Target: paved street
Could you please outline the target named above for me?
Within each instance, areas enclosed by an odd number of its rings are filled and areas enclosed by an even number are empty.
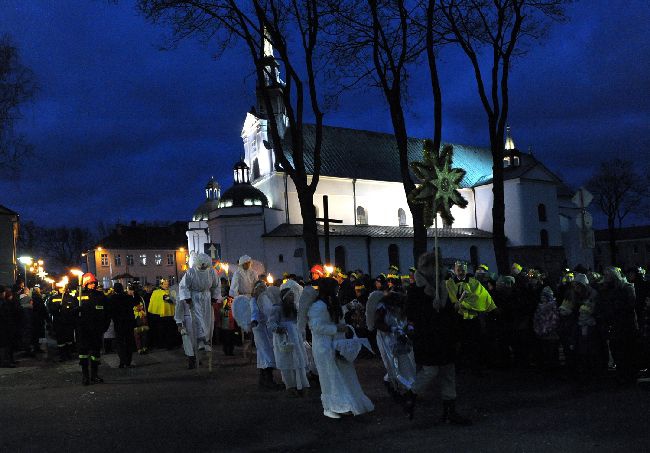
[[[427,395],[418,407],[415,420],[410,423],[387,395],[381,383],[382,369],[379,360],[362,360],[358,367],[363,387],[376,405],[376,410],[368,415],[332,420],[323,417],[317,387],[307,398],[291,399],[282,392],[257,391],[255,365],[245,360],[238,349],[236,358],[224,357],[215,349],[216,368],[210,375],[205,367],[197,372],[184,369],[185,362],[180,350],[155,352],[146,356],[136,356],[137,368],[125,370],[117,369],[117,355],[104,356],[103,375],[105,384],[85,387],[79,385],[80,373],[75,361],[63,364],[23,359],[17,369],[0,369],[0,451],[231,451],[646,451],[650,450],[650,392],[633,387],[620,389],[603,377],[590,391],[576,395],[568,383],[558,378],[531,371],[511,372],[492,371],[481,379],[459,372],[459,410],[471,417],[475,423],[472,427],[435,426],[441,406],[433,393]]]

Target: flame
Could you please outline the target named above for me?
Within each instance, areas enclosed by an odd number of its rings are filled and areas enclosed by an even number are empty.
[[[274,283],[274,279],[271,274],[268,274],[266,278],[267,283],[270,285],[272,285]]]

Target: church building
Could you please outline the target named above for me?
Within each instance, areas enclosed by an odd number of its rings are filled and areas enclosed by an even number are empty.
[[[321,152],[322,163],[320,179],[313,199],[318,218],[324,215],[323,196],[328,195],[329,218],[343,221],[329,226],[331,263],[345,270],[360,269],[372,275],[387,271],[390,265],[396,264],[404,274],[412,264],[412,219],[401,180],[398,154],[394,136],[390,134],[324,125]],[[245,157],[234,165],[234,185],[221,195],[217,182],[211,179],[206,187],[206,199],[197,210],[187,232],[189,249],[201,252],[212,250],[215,258],[235,264],[240,255],[249,254],[264,271],[279,275],[284,272],[307,275],[308,267],[302,234],[302,221],[297,191],[291,179],[275,161],[274,153],[269,144],[270,127],[258,86],[257,104],[246,116],[241,133]],[[511,259],[529,267],[541,268],[551,272],[580,264],[590,268],[593,261],[592,249],[580,239],[585,233],[577,221],[583,210],[572,201],[573,193],[562,181],[531,154],[519,152],[508,128],[504,159],[505,175],[506,234]],[[460,258],[475,266],[484,262],[492,269],[496,267],[492,242],[492,157],[489,149],[454,144],[453,165],[467,171],[459,190],[468,203],[466,209],[452,208],[455,223],[444,226],[439,218],[439,246],[446,263]],[[266,90],[270,90],[274,101],[274,112],[283,140],[283,148],[290,162],[291,137],[281,99],[282,82],[274,59],[270,55]],[[313,174],[314,125],[303,125],[307,173]],[[408,144],[409,161],[421,161],[424,139],[410,138]],[[319,228],[321,256],[326,259],[323,224]],[[433,229],[429,229],[429,249],[433,249]]]

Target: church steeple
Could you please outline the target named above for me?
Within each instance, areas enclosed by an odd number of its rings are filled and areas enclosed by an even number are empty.
[[[504,168],[515,167],[519,167],[521,163],[521,155],[520,151],[516,147],[513,138],[512,138],[510,126],[506,126],[506,136],[504,148]]]
[[[504,149],[507,151],[515,149],[515,145],[511,135],[511,130],[510,125],[506,126],[506,137]]]
[[[259,65],[263,67],[264,75],[264,87],[259,87],[259,80],[256,88],[257,106],[256,110],[260,113],[258,117],[269,120],[269,113],[263,94],[265,90],[269,95],[271,99],[271,107],[280,135],[283,136],[288,123],[283,97],[283,91],[285,84],[280,78],[279,65],[275,57],[272,43],[268,31],[265,30],[262,46],[263,54]]]

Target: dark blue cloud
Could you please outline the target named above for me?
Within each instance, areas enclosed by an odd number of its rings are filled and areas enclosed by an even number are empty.
[[[35,158],[28,160],[19,179],[0,182],[0,203],[20,212],[23,217],[45,224],[88,224],[118,220],[188,219],[203,197],[203,185],[212,174],[227,187],[231,182],[231,167],[242,151],[240,133],[247,109],[254,103],[254,82],[245,50],[233,48],[216,60],[210,48],[190,40],[171,50],[159,51],[166,29],[148,24],[135,10],[132,2],[29,2],[6,0],[0,6],[0,17],[22,53],[24,62],[34,70],[41,88],[36,100],[25,108],[20,127],[35,147]],[[537,156],[573,186],[580,186],[602,160],[617,154],[631,159],[648,152],[650,115],[650,44],[645,37],[650,11],[645,0],[576,2],[569,10],[570,22],[552,27],[548,37],[515,63],[511,79],[511,123],[516,142],[523,151],[531,147]],[[444,94],[444,140],[458,143],[487,145],[486,119],[479,101],[471,69],[463,55],[451,49],[442,52],[440,65]],[[384,131],[392,130],[387,109],[378,93],[370,89],[342,96],[338,110],[326,112],[327,124]],[[409,134],[419,136],[431,135],[431,103],[424,65],[410,81]]]

